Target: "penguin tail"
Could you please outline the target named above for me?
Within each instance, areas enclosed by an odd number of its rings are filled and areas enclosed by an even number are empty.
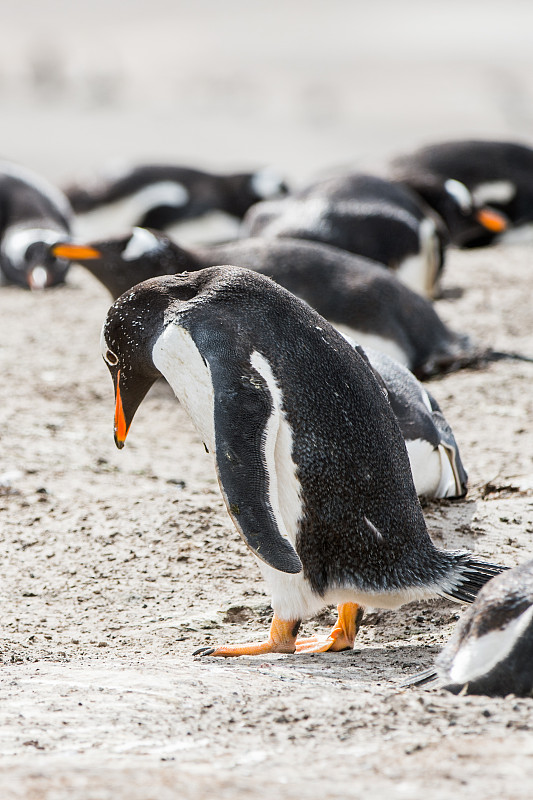
[[[520,361],[528,363],[533,363],[533,357],[518,353],[500,351],[488,350],[484,356],[482,356],[482,360],[489,362],[503,360],[511,360]]]
[[[476,366],[481,363],[485,351],[481,351],[477,345],[467,334],[455,333],[448,331],[448,340],[441,349],[437,349],[422,363],[413,368],[414,375],[422,381],[442,374],[454,372],[462,369]]]
[[[502,565],[481,561],[474,558],[470,552],[460,552],[451,553],[452,564],[451,569],[441,585],[439,595],[458,602],[467,603],[473,603],[479,591],[488,581],[509,568]]]
[[[398,684],[398,688],[403,689],[415,686],[428,686],[432,687],[437,685],[439,682],[439,677],[437,671],[433,666],[425,670],[407,677]]]
[[[453,342],[441,352],[434,353],[426,362],[413,369],[414,374],[422,381],[440,374],[449,373],[467,368],[481,368],[492,362],[503,360],[514,360],[533,364],[533,357],[518,353],[493,350],[489,348],[481,348],[466,335],[456,334]]]

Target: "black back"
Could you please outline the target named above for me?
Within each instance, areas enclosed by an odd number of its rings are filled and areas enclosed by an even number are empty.
[[[420,250],[419,226],[431,213],[416,195],[407,188],[376,176],[357,173],[351,173],[313,184],[283,200],[259,204],[253,207],[244,220],[244,229],[249,236],[278,236],[319,241],[372,259],[395,269],[408,257],[418,254]],[[443,254],[443,237],[440,246],[440,261],[442,266]],[[444,229],[438,233],[444,237]]]
[[[188,194],[188,199],[182,206],[155,205],[138,219],[132,219],[129,224],[158,229],[162,229],[176,222],[200,216],[211,210],[221,210],[241,219],[250,206],[265,198],[256,191],[253,172],[218,174],[181,166],[165,164],[142,164],[131,168],[117,176],[103,177],[99,181],[67,187],[66,192],[75,211],[81,213],[122,200],[128,196],[159,182],[172,182],[184,187]],[[280,181],[278,194],[286,194],[287,186]]]

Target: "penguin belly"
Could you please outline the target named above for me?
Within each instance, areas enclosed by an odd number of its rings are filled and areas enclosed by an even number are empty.
[[[406,440],[406,446],[417,494],[421,496],[442,498],[456,496],[458,493],[455,475],[446,449],[442,444],[436,447],[426,440],[422,439]]]

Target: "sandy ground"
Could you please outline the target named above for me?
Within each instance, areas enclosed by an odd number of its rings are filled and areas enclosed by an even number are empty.
[[[99,333],[109,302],[106,291],[80,268],[74,268],[65,287],[39,296],[8,287],[0,291],[0,476],[1,605],[0,660],[0,799],[5,800],[162,800],[169,798],[272,798],[364,797],[418,800],[477,796],[489,799],[531,798],[533,781],[532,699],[456,698],[440,690],[398,689],[402,678],[430,665],[460,615],[461,607],[439,601],[367,614],[353,653],[243,658],[222,662],[191,657],[202,644],[242,641],[264,635],[272,613],[258,571],[225,514],[211,463],[191,425],[164,385],[157,385],[137,413],[125,450],[117,452],[112,441],[113,387],[99,354]],[[274,163],[297,182],[335,164],[372,162],[425,141],[468,135],[533,139],[532,5],[522,1],[475,0],[440,4],[307,0],[252,5],[241,0],[151,1],[74,3],[63,0],[3,4],[0,65],[1,153],[61,183],[114,157],[179,161],[222,169]],[[533,555],[532,365],[510,361],[448,376],[430,385],[455,430],[471,480],[466,501],[431,503],[424,508],[429,528],[439,546],[464,547],[512,566]],[[452,325],[497,348],[532,353],[532,247],[516,246],[468,253],[450,252],[439,311]],[[328,630],[335,616],[329,611],[305,624],[303,633]]]
[[[398,689],[401,678],[429,665],[459,618],[460,607],[443,601],[405,606],[397,612],[369,612],[352,653],[210,660],[191,657],[197,646],[257,638],[268,628],[271,611],[257,568],[229,522],[220,497],[209,456],[166,386],[157,384],[138,412],[124,451],[116,451],[112,440],[113,388],[99,353],[99,330],[109,303],[105,290],[82,268],[73,268],[66,287],[39,295],[7,287],[0,295],[3,324],[0,428],[5,486],[1,493],[2,602],[0,777],[3,798],[90,800],[182,797],[347,797],[371,791],[373,797],[446,798],[469,791],[490,798],[530,798],[533,778],[532,699],[456,698],[440,690]],[[532,365],[501,361],[485,369],[452,374],[430,384],[455,429],[470,476],[470,494],[464,502],[434,502],[425,507],[428,525],[439,546],[465,547],[512,566],[533,553]],[[439,309],[444,319],[498,348],[531,353],[531,248],[515,246],[474,252],[450,252]],[[305,624],[305,632],[326,631],[335,617],[330,610]]]

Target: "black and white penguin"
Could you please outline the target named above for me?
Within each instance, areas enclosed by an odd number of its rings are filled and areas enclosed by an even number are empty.
[[[444,258],[445,230],[441,222],[425,204],[410,189],[377,176],[358,173],[349,173],[315,183],[281,200],[262,203],[252,207],[243,220],[244,236],[285,237],[316,240],[370,258],[387,266],[411,289],[425,296],[433,296]]]
[[[471,608],[467,610],[459,622],[450,640],[436,660],[434,670],[430,670],[409,682],[419,684],[434,682],[455,693],[478,694],[497,696],[512,694],[523,696],[533,696],[533,559],[490,580],[480,592]]]
[[[0,282],[15,284],[33,289],[44,289],[63,282],[71,262],[53,256],[50,251],[50,245],[70,239],[72,212],[68,201],[61,191],[41,177],[22,167],[9,162],[0,162]]]
[[[485,354],[467,336],[453,332],[442,322],[431,303],[402,284],[390,270],[365,258],[320,243],[302,240],[254,238],[207,248],[182,249],[162,233],[137,228],[127,237],[85,245],[58,245],[51,249],[58,256],[75,260],[82,264],[105,284],[115,298],[136,283],[158,275],[198,269],[223,263],[250,268],[270,277],[309,304],[343,333],[359,343],[385,352],[422,378],[470,364]]]
[[[235,527],[256,557],[271,593],[274,616],[268,641],[201,649],[198,653],[223,656],[339,650],[352,647],[364,605],[392,608],[415,599],[442,596],[471,603],[480,587],[502,568],[479,561],[467,552],[437,550],[429,536],[412,480],[405,445],[389,403],[366,360],[324,319],[293,295],[264,276],[242,268],[214,267],[191,273],[155,278],[136,286],[116,301],[109,311],[102,332],[102,352],[115,386],[115,442],[122,448],[136,411],[153,382],[162,375],[169,382],[214,458],[224,502]],[[326,640],[296,640],[301,619],[336,601],[339,605],[339,620]]]
[[[434,498],[463,498],[467,492],[468,477],[462,462],[455,437],[436,400],[421,384],[410,371],[385,354],[370,348],[361,348],[377,375],[382,380],[405,442],[416,490],[419,497]]]
[[[495,241],[509,241],[533,237],[533,148],[523,144],[497,141],[459,140],[428,145],[394,160],[391,166],[393,177],[418,193],[443,219],[450,233],[451,241],[459,247],[474,247],[487,245]]]
[[[212,231],[198,233],[200,242],[203,235],[224,240],[237,236],[239,223],[250,206],[257,202],[281,196],[287,193],[288,189],[281,175],[273,168],[263,168],[252,172],[220,174],[169,164],[142,164],[106,172],[90,181],[67,187],[65,191],[76,213],[76,234],[83,238],[116,235],[135,226],[144,226],[165,231],[179,222],[179,231],[186,222],[217,212],[219,216],[210,222]]]

